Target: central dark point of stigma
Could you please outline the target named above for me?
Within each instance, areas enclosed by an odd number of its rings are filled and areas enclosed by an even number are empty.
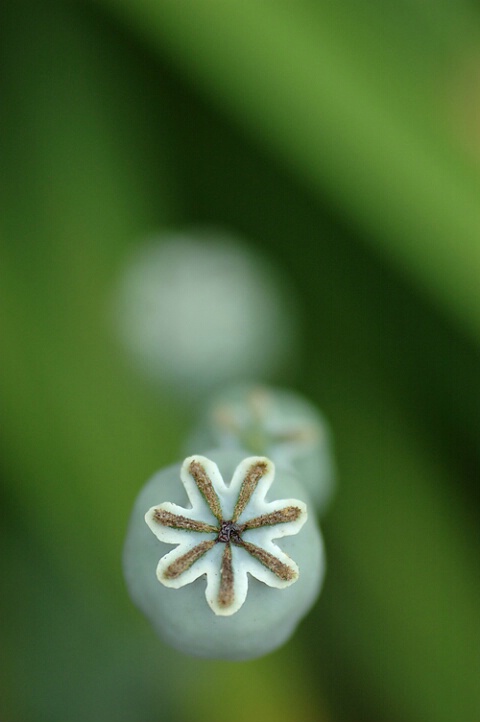
[[[233,522],[234,521],[228,520],[230,521],[222,521],[220,529],[218,534],[217,541],[225,543],[232,541],[234,542],[240,540],[240,529],[238,525]]]

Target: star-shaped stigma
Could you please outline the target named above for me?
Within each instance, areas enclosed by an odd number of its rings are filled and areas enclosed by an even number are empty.
[[[283,499],[267,503],[265,496],[273,482],[275,470],[272,462],[265,457],[248,457],[237,466],[229,487],[225,484],[216,463],[202,456],[191,456],[184,461],[181,471],[181,478],[192,506],[190,510],[168,502],[150,508],[145,517],[146,523],[160,541],[179,545],[161,558],[157,568],[157,577],[166,587],[179,588],[194,581],[205,573],[207,578],[206,599],[214,614],[228,616],[238,611],[245,601],[248,590],[248,573],[270,587],[283,588],[295,582],[300,574],[296,563],[274,543],[273,539],[296,534],[306,521],[307,512],[305,503],[294,499]]]

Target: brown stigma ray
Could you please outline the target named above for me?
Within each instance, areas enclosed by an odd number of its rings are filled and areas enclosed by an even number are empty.
[[[275,556],[264,549],[252,543],[242,540],[239,542],[234,542],[243,548],[263,565],[275,574],[280,580],[287,582],[293,582],[298,576],[297,571],[281,561]]]
[[[289,443],[315,443],[318,439],[318,433],[316,429],[312,427],[306,427],[298,429],[290,431],[286,431],[282,433],[278,433],[275,437],[275,442],[280,443],[286,442]]]
[[[211,480],[202,464],[198,461],[194,459],[189,466],[189,471],[198,489],[206,501],[210,509],[220,523],[222,520],[222,511],[220,501]]]
[[[169,528],[195,532],[215,533],[218,532],[218,527],[213,526],[201,521],[199,521],[164,510],[160,508],[156,508],[153,515],[153,519],[158,523]]]
[[[228,406],[221,406],[214,410],[214,419],[216,424],[221,427],[225,427],[230,433],[238,433],[242,430],[236,419],[234,414]]]
[[[230,543],[226,543],[224,552],[222,557],[221,570],[221,577],[218,595],[218,602],[219,606],[225,609],[233,604],[235,598],[234,593],[234,574],[232,560],[232,551]]]
[[[276,511],[253,518],[240,525],[239,526],[239,531],[241,532],[266,526],[271,526],[284,523],[294,522],[301,516],[302,511],[299,507],[289,506]]]
[[[232,520],[236,522],[246,507],[260,480],[268,470],[268,467],[265,461],[260,461],[253,464],[248,470],[242,483],[237,501],[234,510]]]
[[[208,541],[204,541],[197,545],[170,564],[163,573],[163,577],[167,579],[175,579],[177,578],[191,567],[194,563],[216,545],[216,540],[210,540]]]

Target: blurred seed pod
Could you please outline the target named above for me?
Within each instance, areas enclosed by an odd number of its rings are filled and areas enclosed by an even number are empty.
[[[161,235],[137,249],[128,262],[121,277],[114,307],[115,324],[123,345],[136,368],[152,382],[179,395],[192,399],[227,382],[248,377],[269,377],[295,362],[298,346],[297,302],[291,284],[275,267],[274,259],[266,260],[252,248],[228,233],[212,230],[194,231]]]
[[[332,499],[335,487],[335,468],[329,426],[320,411],[302,396],[290,390],[271,388],[258,385],[235,385],[226,389],[215,397],[197,423],[186,444],[187,449],[221,448],[243,450],[247,453],[267,455],[278,467],[291,468],[308,491],[318,513],[323,513]]]

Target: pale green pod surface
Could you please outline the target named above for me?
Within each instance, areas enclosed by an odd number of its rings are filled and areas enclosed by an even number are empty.
[[[270,458],[278,466],[293,468],[303,485],[307,488],[318,513],[322,514],[330,504],[335,488],[335,469],[329,425],[319,410],[302,396],[290,390],[271,388],[259,385],[236,385],[226,389],[212,401],[188,440],[188,448],[221,448],[242,449],[249,453],[262,454]]]
[[[123,562],[127,585],[132,598],[164,640],[182,652],[201,657],[238,660],[254,658],[269,653],[287,641],[301,619],[315,602],[323,580],[325,566],[322,539],[306,491],[291,472],[278,468],[266,457],[247,457],[236,450],[214,450],[203,456],[196,455],[157,473],[140,492],[133,509],[124,549]]]

